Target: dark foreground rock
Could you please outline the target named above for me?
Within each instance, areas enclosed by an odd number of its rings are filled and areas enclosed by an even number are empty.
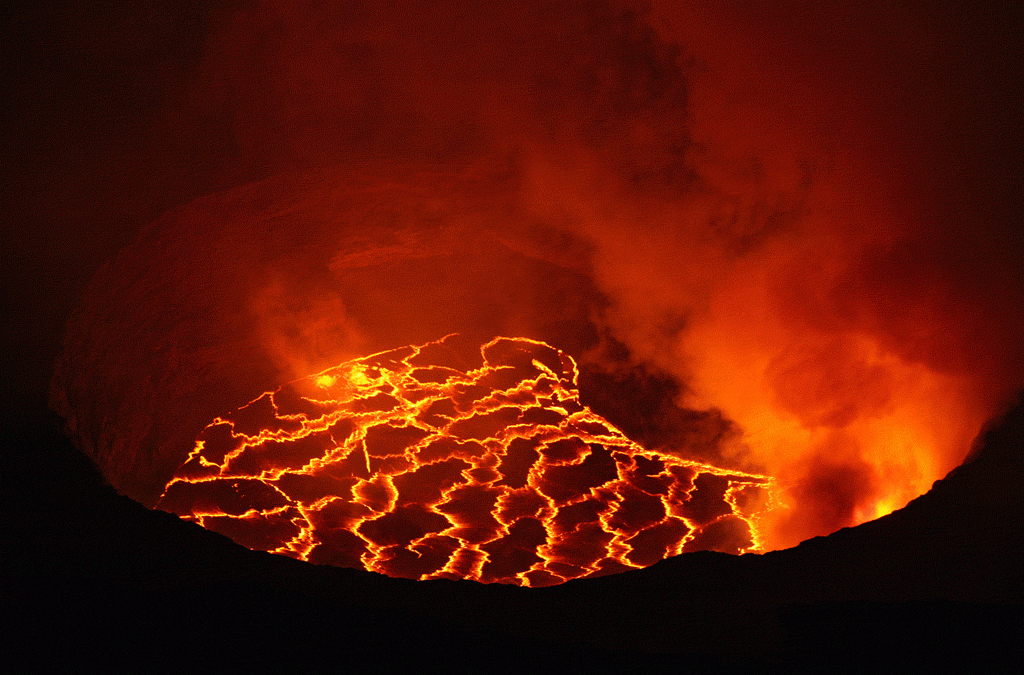
[[[240,547],[223,537],[118,495],[59,431],[59,420],[51,417],[4,433],[4,598],[15,627],[12,643],[38,662],[76,664],[93,661],[137,667],[170,661],[198,666],[213,655],[229,658],[240,667],[275,664],[339,666],[369,658],[383,670],[408,666],[470,672],[589,666],[602,670],[666,664],[695,666],[820,664],[981,666],[1022,657],[1018,638],[1024,612],[1024,506],[1020,482],[1024,452],[1024,406],[1020,405],[980,437],[970,460],[905,508],[881,519],[767,555],[685,554],[640,571],[539,589],[449,581],[421,582],[389,578],[357,570],[312,565]]]

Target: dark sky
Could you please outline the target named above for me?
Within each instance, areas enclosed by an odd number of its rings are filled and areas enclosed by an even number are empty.
[[[798,501],[818,505],[822,521],[793,525],[800,535],[860,518],[856,510],[877,497],[887,468],[901,463],[899,446],[880,460],[862,446],[893,435],[875,420],[936,432],[914,489],[957,464],[978,424],[1024,383],[1022,237],[1021,59],[1015,37],[1022,22],[1018,3],[786,2],[658,2],[626,12],[619,3],[517,3],[515,9],[483,8],[472,2],[262,3],[34,3],[5,11],[4,96],[7,122],[3,253],[5,346],[4,409],[14,420],[42,409],[64,325],[95,272],[162,212],[202,196],[280,174],[385,161],[512,172],[516,177],[516,205],[548,223],[560,223],[583,247],[596,288],[611,303],[601,325],[628,349],[634,362],[680,381],[694,407],[716,406],[749,431],[767,409],[786,426],[777,438],[807,446],[790,461],[776,461],[770,443],[728,451],[792,476]],[[958,425],[945,420],[958,407],[967,411]]]

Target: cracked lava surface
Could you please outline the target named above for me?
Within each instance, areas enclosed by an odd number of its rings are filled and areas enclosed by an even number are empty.
[[[496,338],[480,348],[453,335],[425,345],[405,347],[354,360],[288,384],[209,424],[166,488],[157,506],[225,535],[244,546],[319,563],[361,568],[395,577],[467,579],[538,587],[645,567],[684,551],[713,550],[740,553],[758,550],[757,517],[776,503],[777,489],[770,477],[717,468],[640,446],[579,401],[576,364],[570,356],[546,344],[523,338]]]

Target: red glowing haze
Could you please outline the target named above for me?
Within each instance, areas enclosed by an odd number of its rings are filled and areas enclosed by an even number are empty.
[[[98,274],[72,324],[54,380],[53,403],[117,488],[152,506],[211,421],[288,382],[363,356],[460,333],[482,344],[499,335],[546,341],[580,363],[580,398],[650,454],[775,478],[786,506],[765,514],[759,525],[765,549],[785,547],[898,509],[962,461],[980,426],[1024,383],[1022,247],[1019,132],[1011,117],[1015,98],[1000,79],[1011,66],[996,20],[932,3],[670,2],[483,3],[253,3],[209,13],[189,57],[175,57],[156,80],[163,97],[144,117],[139,149],[124,150],[123,162],[145,165],[144,150],[167,161],[158,180],[126,176],[126,211],[149,201],[175,206]]]

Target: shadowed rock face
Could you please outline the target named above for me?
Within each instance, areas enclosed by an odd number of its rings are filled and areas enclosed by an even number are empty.
[[[242,548],[219,535],[116,495],[54,427],[4,439],[3,458],[20,462],[9,493],[22,508],[11,511],[11,556],[5,563],[5,594],[26,627],[51,626],[53,645],[84,636],[97,639],[97,654],[106,654],[103,637],[111,633],[158,651],[177,640],[182,616],[216,616],[219,637],[177,652],[183,664],[215,654],[258,654],[261,661],[295,662],[294,643],[333,659],[339,650],[378,657],[400,641],[417,659],[447,659],[456,651],[469,660],[609,666],[645,664],[768,665],[856,663],[870,666],[1000,663],[1019,656],[1019,629],[1024,592],[1024,566],[1018,554],[1024,541],[1024,494],[1018,479],[1024,469],[1024,406],[1019,405],[979,438],[973,458],[907,507],[876,521],[767,555],[683,554],[642,570],[539,589],[447,581],[413,582],[355,570],[312,565]],[[269,636],[266,621],[286,616]]]

